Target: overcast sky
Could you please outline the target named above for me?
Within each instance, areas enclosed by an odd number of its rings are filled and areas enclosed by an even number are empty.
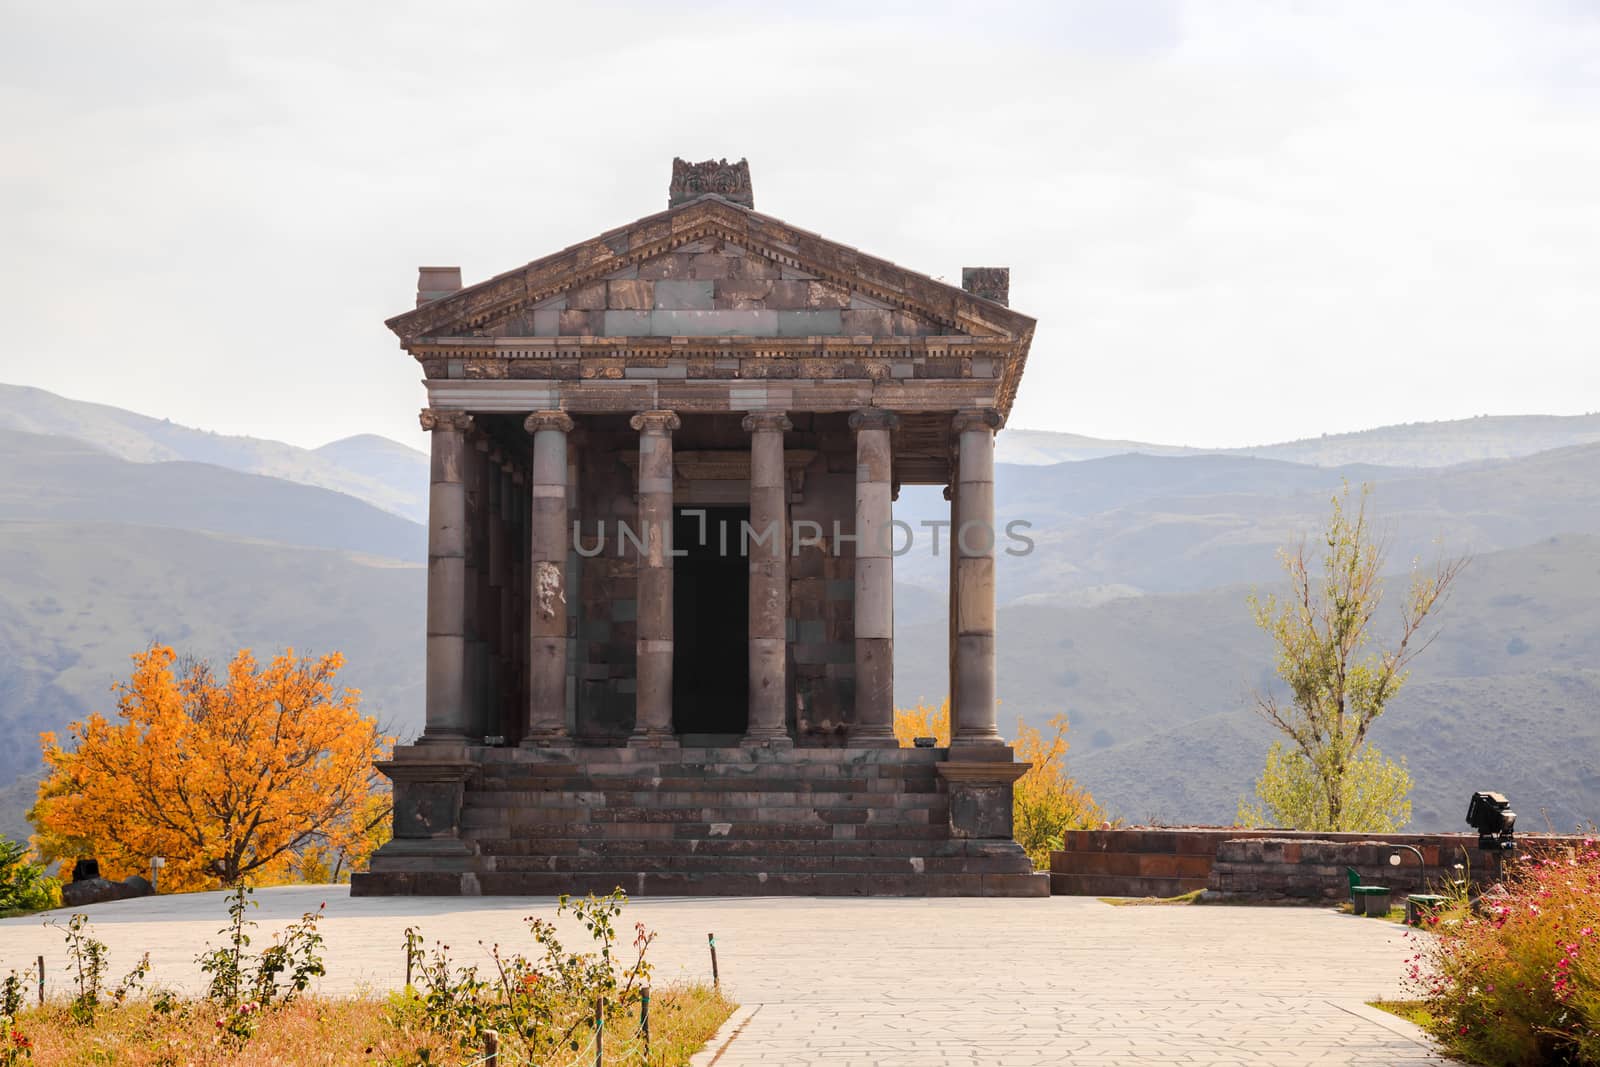
[[[419,444],[420,373],[381,322],[412,305],[417,264],[460,264],[471,283],[664,207],[671,158],[749,157],[758,209],[919,271],[958,281],[962,265],[1010,265],[1013,305],[1040,322],[1012,425],[1191,445],[1240,445],[1417,420],[1600,408],[1600,2],[1130,2],[1010,4],[531,3],[91,4],[0,1],[0,377],[212,429],[314,444],[369,431]]]

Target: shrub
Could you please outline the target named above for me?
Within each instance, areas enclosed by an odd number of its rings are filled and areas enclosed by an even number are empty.
[[[1600,869],[1600,849],[1592,838],[1570,856],[1525,859],[1510,866],[1502,895],[1488,895],[1471,905],[1460,899],[1431,921],[1438,937],[1425,937],[1412,959],[1409,980],[1433,1017],[1432,1032],[1449,1053],[1475,1062],[1532,1067],[1545,1064],[1600,1065]]]
[[[556,914],[569,914],[587,930],[599,951],[584,953],[565,949],[552,922],[536,918],[526,919],[532,938],[542,951],[538,959],[502,952],[500,945],[487,946],[494,972],[483,977],[476,966],[454,967],[445,945],[438,945],[430,956],[423,951],[421,934],[411,928],[405,933],[409,968],[421,981],[390,1002],[396,1022],[411,1019],[467,1047],[477,1044],[485,1030],[494,1030],[518,1043],[507,1050],[541,1063],[550,1056],[579,1053],[609,1021],[636,1014],[647,992],[651,968],[645,957],[655,935],[636,922],[631,965],[617,957],[617,922],[627,898],[620,888],[608,896],[574,901],[562,895]]]
[[[25,912],[49,909],[60,905],[60,889],[57,881],[46,874],[43,866],[31,861],[26,846],[9,840],[0,834],[0,915],[12,912]]]
[[[254,1034],[264,1010],[285,1007],[308,988],[312,979],[326,973],[320,951],[323,939],[317,928],[325,904],[288,926],[268,948],[253,956],[247,951],[252,939],[246,928],[256,925],[245,918],[247,908],[257,906],[252,890],[240,882],[229,895],[229,924],[219,932],[227,937],[226,945],[202,952],[197,959],[203,973],[210,976],[206,997],[226,1012],[217,1025],[235,1038],[245,1040]],[[285,975],[286,983],[280,988],[279,977]]]

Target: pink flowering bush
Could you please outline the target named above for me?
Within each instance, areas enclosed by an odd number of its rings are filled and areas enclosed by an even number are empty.
[[[1600,846],[1591,838],[1572,854],[1530,858],[1508,864],[1504,896],[1487,896],[1471,909],[1462,900],[1428,920],[1429,934],[1416,935],[1417,952],[1410,959],[1409,984],[1431,1014],[1433,1033],[1449,1053],[1477,1063],[1517,1067],[1553,1064],[1600,1065]]]

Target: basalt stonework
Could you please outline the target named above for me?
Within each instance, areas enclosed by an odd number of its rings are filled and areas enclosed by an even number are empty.
[[[620,885],[634,893],[1045,894],[1011,835],[1012,781],[1025,770],[997,731],[995,700],[993,449],[1021,379],[1035,321],[1006,307],[1010,275],[1002,267],[972,270],[954,287],[755,212],[747,163],[674,161],[668,209],[467,288],[453,267],[421,268],[415,308],[387,323],[424,372],[432,456],[428,569],[426,730],[380,768],[395,782],[395,837],[353,883],[356,893],[576,893]],[[990,533],[957,540],[950,571],[952,747],[901,750],[894,741],[892,500],[905,483],[945,486],[953,520]]]

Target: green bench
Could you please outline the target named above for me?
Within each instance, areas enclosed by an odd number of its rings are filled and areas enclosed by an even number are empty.
[[[1391,891],[1389,887],[1362,884],[1359,872],[1353,867],[1347,867],[1347,872],[1352,910],[1355,915],[1385,917],[1389,911]]]
[[[1445,897],[1433,894],[1415,894],[1407,896],[1405,906],[1406,922],[1412,926],[1420,926],[1425,915],[1437,911],[1446,901]]]

